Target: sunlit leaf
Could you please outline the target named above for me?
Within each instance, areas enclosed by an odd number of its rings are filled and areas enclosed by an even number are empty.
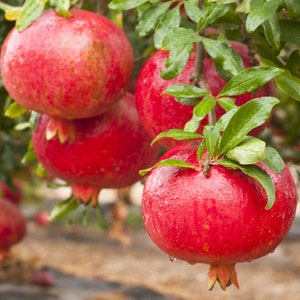
[[[263,162],[272,170],[279,174],[283,171],[284,167],[284,162],[277,150],[271,147],[266,147],[266,156]]]
[[[164,138],[171,138],[175,140],[185,140],[194,139],[198,139],[202,136],[199,134],[191,132],[187,132],[183,130],[177,129],[170,129],[169,131],[158,134],[153,140],[151,144],[152,145],[156,142]]]
[[[7,110],[5,112],[5,116],[6,116],[13,119],[18,117],[26,113],[27,111],[27,109],[21,106],[16,102],[12,102],[14,103],[11,103]]]
[[[78,208],[79,205],[77,201],[72,197],[68,198],[68,199],[61,201],[55,205],[50,214],[48,218],[49,221],[56,221],[66,216]]]

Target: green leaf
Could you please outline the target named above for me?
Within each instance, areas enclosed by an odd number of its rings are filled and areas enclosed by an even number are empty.
[[[161,75],[163,79],[171,79],[176,77],[182,70],[185,66],[188,59],[193,49],[194,43],[199,42],[201,38],[191,29],[181,28],[176,28],[169,33],[164,39],[162,44],[162,48],[166,50],[170,50],[169,58],[165,61],[166,69],[161,71],[160,75]]]
[[[280,48],[281,44],[281,34],[279,22],[278,17],[275,13],[273,16],[272,16],[262,24],[263,26],[265,36],[268,42],[273,48],[278,49]]]
[[[202,42],[208,54],[214,59],[215,63],[216,63],[222,66],[222,68],[230,74],[234,76],[238,74],[242,71],[244,70],[244,65],[242,60],[240,56],[234,51],[230,45],[219,40],[217,40],[206,38],[202,38]]]
[[[216,153],[217,149],[217,147],[220,137],[220,133],[216,126],[212,125],[208,125],[204,127],[203,134],[205,139],[205,143],[208,151],[211,156],[214,157]]]
[[[184,130],[190,132],[195,132],[198,128],[200,124],[200,123],[215,106],[216,104],[216,100],[214,97],[210,96],[206,96],[194,107],[193,111],[193,115],[191,120],[185,124]]]
[[[269,1],[261,0],[251,0],[250,3],[250,12],[247,17],[246,22],[246,30],[250,33],[254,31],[263,23],[273,16],[276,12],[278,8],[282,1],[283,0],[273,0]]]
[[[200,19],[203,14],[203,13],[199,8],[198,0],[193,0],[195,1],[184,1],[184,8],[187,15],[191,20],[197,24],[199,24],[198,23]]]
[[[177,140],[184,140],[197,139],[201,138],[201,135],[196,133],[191,132],[187,132],[183,130],[177,129],[170,129],[169,131],[160,133],[155,137],[151,143],[152,146],[155,142],[156,142],[164,138],[171,138]]]
[[[216,124],[217,128],[220,130],[218,131],[224,131],[234,114],[236,113],[239,108],[240,107],[236,106],[235,107],[228,111],[219,118]]]
[[[209,0],[206,2],[211,3],[222,4],[226,4],[235,3],[239,1],[237,0]]]
[[[200,88],[193,85],[187,84],[174,84],[169,86],[168,87],[168,88],[163,91],[163,94],[167,94],[172,96],[176,98],[201,98],[208,95],[209,93],[205,90]]]
[[[237,75],[232,78],[223,88],[218,97],[227,96],[232,96],[239,95],[255,90],[283,72],[283,70],[275,67],[267,66],[269,67],[254,67],[246,69],[241,72]]]
[[[142,176],[146,175],[149,172],[154,168],[167,166],[174,167],[178,167],[187,168],[196,169],[200,166],[196,166],[181,160],[171,159],[166,159],[160,161],[150,168],[144,169],[139,171],[139,174]]]
[[[72,16],[71,12],[69,11],[70,7],[70,0],[50,0],[50,4],[53,8],[54,7],[58,14],[64,17],[69,18]]]
[[[300,101],[300,79],[297,77],[292,75],[289,71],[285,69],[284,72],[275,78],[275,82],[277,87],[288,95],[296,100]]]
[[[16,22],[16,27],[19,32],[23,31],[24,30],[36,20],[40,17],[45,8],[46,2],[49,0],[26,0],[23,6],[23,8]]]
[[[300,16],[300,2],[297,0],[286,0],[284,1],[287,8],[289,14],[290,14],[294,17]]]
[[[158,5],[149,7],[142,15],[139,20],[139,22],[136,26],[136,31],[138,35],[139,39],[146,36],[153,32],[160,17],[168,10],[170,5],[171,5],[171,2],[165,2],[163,3],[159,3]]]
[[[150,0],[112,0],[109,4],[109,8],[113,10],[129,10],[139,6],[143,4],[148,2]]]
[[[226,157],[227,157],[232,160],[236,161],[241,164],[244,165],[254,164],[264,159],[266,155],[266,147],[265,142],[257,138],[253,137],[247,136],[244,140],[235,147],[227,152],[226,153]]]
[[[205,5],[205,9],[203,14],[202,14],[198,23],[198,31],[200,31],[207,27],[211,25],[216,21],[223,16],[230,10],[231,6],[230,4],[223,4],[209,3]]]
[[[163,40],[168,33],[175,28],[179,28],[181,20],[180,10],[180,6],[178,4],[176,7],[167,11],[162,17],[157,26],[155,30],[154,37],[154,44],[156,49],[157,49],[161,48]]]
[[[56,221],[66,216],[78,208],[79,205],[77,201],[72,197],[71,197],[67,199],[59,202],[59,203],[55,205],[50,214],[48,218],[49,221]]]
[[[27,109],[19,105],[18,103],[14,102],[10,104],[10,105],[5,112],[5,116],[13,119],[18,117],[26,113],[27,111]]]
[[[280,155],[279,154],[274,148],[270,147],[266,147],[266,156],[264,160],[263,161],[265,164],[267,166],[272,170],[278,174],[280,174],[284,169],[284,162]]]
[[[218,104],[227,112],[235,107],[235,99],[233,98],[226,97],[222,98],[219,98],[218,100]]]
[[[241,165],[236,162],[235,162],[224,157],[218,161],[218,164],[223,165],[224,167],[241,170],[244,174],[258,181],[265,190],[268,198],[265,208],[267,210],[271,209],[275,202],[275,188],[270,176],[267,172],[263,170],[259,167],[255,165]]]
[[[201,161],[204,151],[206,148],[206,144],[204,140],[202,140],[199,145],[197,149],[197,160],[200,161]]]
[[[231,118],[224,131],[220,141],[219,150],[219,154],[225,153],[232,149],[240,143],[251,130],[261,125],[266,122],[270,115],[272,109],[275,104],[279,103],[279,100],[273,97],[264,97],[260,98],[256,98],[250,101],[239,107],[235,113]]]

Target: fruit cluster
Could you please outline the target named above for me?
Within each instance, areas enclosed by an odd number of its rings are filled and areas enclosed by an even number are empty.
[[[74,198],[85,204],[97,205],[99,192],[103,188],[121,188],[132,184],[140,179],[139,170],[155,162],[158,152],[158,146],[149,147],[151,139],[143,127],[137,114],[133,96],[126,91],[132,75],[134,61],[132,48],[124,31],[109,19],[96,13],[84,10],[72,9],[70,18],[62,17],[53,9],[45,11],[34,23],[21,32],[14,28],[5,39],[1,54],[1,74],[5,88],[16,102],[30,111],[38,112],[39,116],[32,134],[34,150],[39,161],[51,174],[68,182],[72,188]]]
[[[198,263],[205,263],[210,265],[208,276],[209,280],[208,288],[212,289],[217,281],[223,289],[232,284],[239,288],[235,266],[236,262],[247,262],[272,252],[286,235],[294,220],[297,201],[297,194],[294,181],[287,167],[277,173],[272,170],[263,162],[257,162],[251,168],[268,173],[275,188],[275,203],[270,209],[266,209],[267,197],[266,191],[257,180],[252,178],[230,163],[229,167],[221,163],[223,155],[209,155],[207,150],[198,148],[203,136],[217,145],[219,140],[204,135],[205,128],[210,126],[208,117],[204,117],[197,131],[200,139],[189,142],[168,138],[156,140],[168,150],[151,170],[146,179],[143,192],[142,211],[145,227],[151,238],[172,260],[181,259],[193,264]],[[164,91],[172,84],[184,84],[191,85],[195,67],[196,55],[194,50],[181,73],[173,79],[167,81],[160,76],[165,67],[165,61],[169,56],[168,51],[158,50],[148,60],[140,71],[136,87],[136,105],[141,118],[150,135],[154,138],[161,133],[174,129],[183,129],[193,115],[194,106],[181,103]],[[218,95],[226,83],[216,70],[213,59],[206,56],[203,60],[203,77],[211,95]],[[241,106],[256,97],[273,96],[275,92],[273,83],[269,82],[255,91],[236,96],[236,105]],[[241,57],[245,68],[250,68],[252,64],[247,45],[231,41],[231,46]],[[265,122],[248,133],[252,136],[258,136],[269,122]],[[215,109],[217,121],[224,115],[225,111],[217,102]],[[214,153],[213,145],[209,152]]]

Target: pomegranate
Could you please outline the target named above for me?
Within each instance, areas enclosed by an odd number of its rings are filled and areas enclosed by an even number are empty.
[[[14,100],[27,109],[59,118],[71,119],[78,118],[89,118],[103,112],[109,108],[122,97],[131,78],[133,67],[133,52],[127,36],[120,28],[107,18],[91,11],[73,9],[71,18],[66,18],[59,15],[53,10],[45,11],[43,15],[30,26],[20,33],[15,27],[6,38],[2,47],[0,67],[3,84]]]
[[[24,217],[22,213],[18,207],[12,203],[6,200],[0,199],[0,262],[4,256],[10,249],[14,245],[21,241],[24,237],[26,233],[26,222]]]
[[[269,210],[265,209],[267,198],[266,192],[258,182],[240,171],[223,167],[216,162],[210,168],[207,177],[202,173],[201,164],[197,159],[197,149],[184,144],[171,149],[160,158],[179,159],[197,166],[196,170],[192,169],[165,166],[152,169],[145,181],[142,202],[142,210],[143,218],[146,229],[154,243],[172,258],[184,260],[192,264],[199,263],[210,264],[209,277],[209,289],[212,289],[217,280],[224,290],[232,283],[238,287],[237,276],[234,265],[238,262],[247,262],[265,255],[273,251],[286,235],[294,220],[297,200],[296,187],[290,172],[285,165],[283,173],[278,174],[271,170],[262,163],[258,165],[269,174],[275,186],[275,203]]]
[[[23,195],[23,191],[21,185],[19,181],[13,181],[14,187],[12,187],[8,186],[5,182],[0,182],[0,198],[2,198],[11,202],[17,205],[22,201]]]
[[[176,78],[169,80],[165,80],[160,77],[160,71],[165,69],[165,61],[168,57],[168,51],[158,50],[146,61],[139,74],[136,86],[136,93],[135,93],[137,109],[143,123],[152,137],[154,137],[160,133],[175,128],[183,129],[186,122],[190,120],[192,116],[193,106],[181,104],[175,100],[173,96],[161,93],[170,85],[181,83],[190,84],[194,69],[196,57],[196,52],[192,53],[184,69]],[[221,90],[226,82],[217,72],[214,66],[214,61],[210,58],[204,58],[203,74],[212,95],[217,95]],[[236,97],[236,104],[241,105],[256,97],[269,96],[274,94],[272,82],[260,88],[254,94],[250,92]],[[251,66],[248,48],[243,44],[235,42],[231,42],[232,46],[242,57],[245,67],[248,68]],[[171,148],[180,142],[167,138],[159,141],[165,148]],[[217,119],[226,112],[217,104],[216,111]],[[250,133],[253,135],[259,135],[265,127],[263,126]],[[207,117],[200,123],[199,134],[202,130],[203,126],[207,124]]]
[[[70,183],[75,197],[87,204],[91,201],[92,205],[96,206],[99,191],[103,188],[121,188],[132,184],[140,179],[138,172],[141,168],[148,167],[155,162],[158,154],[158,146],[150,147],[151,139],[143,127],[137,114],[133,95],[127,93],[113,108],[98,116],[91,118],[74,120],[74,124],[76,129],[76,133],[73,144],[69,141],[61,144],[56,136],[50,140],[45,140],[45,131],[50,117],[46,115],[41,116],[33,133],[33,144],[35,152],[39,160],[45,168],[54,175]]]

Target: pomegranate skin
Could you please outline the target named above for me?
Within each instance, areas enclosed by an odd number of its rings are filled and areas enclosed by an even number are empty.
[[[276,202],[270,210],[266,210],[267,196],[261,185],[238,170],[228,169],[220,165],[212,165],[207,178],[204,176],[200,168],[195,170],[175,167],[159,167],[152,170],[146,179],[144,189],[142,203],[142,213],[146,229],[154,243],[171,257],[177,258],[192,263],[204,263],[215,266],[233,265],[237,262],[247,262],[265,255],[273,251],[286,235],[291,226],[295,216],[297,197],[295,183],[286,165],[282,174],[276,174],[260,162],[261,167],[267,171],[275,185],[276,195]],[[196,149],[186,145],[180,145],[168,151],[161,159],[167,158],[180,159],[195,165],[200,165],[196,158]]]
[[[138,112],[143,123],[151,136],[154,137],[163,132],[176,128],[183,129],[186,122],[191,119],[193,111],[193,106],[181,104],[175,100],[173,96],[161,93],[170,85],[180,83],[183,84],[191,84],[191,80],[194,70],[196,57],[196,53],[192,52],[186,66],[176,78],[169,80],[165,80],[160,77],[160,71],[165,69],[165,61],[168,57],[168,51],[158,50],[146,61],[139,74],[136,86],[135,98]],[[205,57],[203,67],[203,75],[213,96],[217,95],[227,82],[218,74],[214,66],[213,60]],[[271,82],[260,88],[254,93],[249,92],[236,97],[236,104],[239,106],[256,97],[269,96],[274,96],[274,84]],[[246,68],[251,67],[248,48],[243,44],[235,42],[231,42],[232,47],[240,54]],[[166,138],[159,141],[165,148],[169,149],[181,143],[170,138]],[[218,104],[216,110],[217,120],[226,112]],[[266,125],[257,128],[251,132],[251,135],[258,136],[264,129]],[[204,125],[207,125],[208,119],[204,118],[198,131],[200,134]]]
[[[6,200],[0,199],[0,261],[5,254],[9,251],[12,246],[18,243],[25,237],[26,233],[26,222],[24,217],[22,213],[18,207],[12,203]]]
[[[148,167],[156,161],[158,154],[158,145],[150,147],[151,139],[143,127],[136,111],[133,95],[127,93],[113,108],[98,116],[87,119],[80,119],[74,120],[75,130],[76,133],[73,144],[69,141],[61,144],[56,136],[50,140],[46,140],[45,136],[45,132],[49,118],[46,114],[41,116],[33,133],[33,142],[34,150],[39,160],[46,169],[54,175],[70,183],[75,184],[91,186],[95,186],[99,188],[121,188],[132,184],[141,178],[138,171],[143,168]]]
[[[103,112],[109,108],[123,96],[131,77],[133,69],[133,52],[127,36],[118,26],[104,16],[89,11],[73,9],[71,19],[60,16],[53,10],[47,10],[37,21],[20,33],[14,28],[6,38],[2,47],[0,68],[4,86],[15,101],[25,108],[57,117],[70,119],[91,117]]]

